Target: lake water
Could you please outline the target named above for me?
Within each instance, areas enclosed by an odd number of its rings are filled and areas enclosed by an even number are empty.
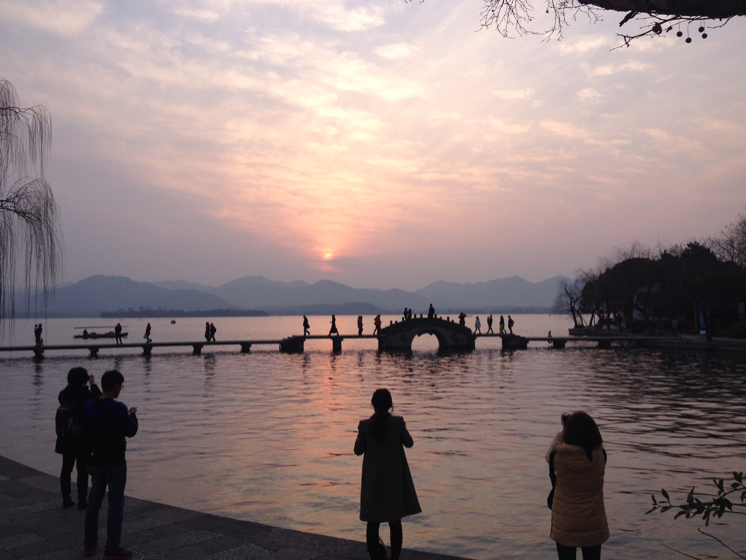
[[[38,364],[28,356],[0,357],[0,454],[55,475],[62,461],[53,451],[56,398],[71,367],[82,364],[99,379],[104,370],[118,368],[127,379],[120,400],[139,409],[140,431],[129,443],[127,494],[211,513],[363,541],[365,528],[358,518],[361,459],[352,453],[358,421],[371,413],[369,401],[374,389],[387,386],[393,394],[396,414],[403,415],[416,444],[406,452],[424,513],[404,519],[405,547],[483,559],[504,557],[554,558],[554,543],[548,539],[550,515],[545,503],[550,484],[544,454],[558,428],[561,412],[584,409],[598,421],[608,453],[605,496],[612,538],[604,545],[604,558],[681,557],[664,547],[663,543],[693,555],[724,558],[733,556],[711,539],[696,532],[700,521],[674,520],[671,513],[646,515],[652,494],[663,487],[682,499],[691,486],[710,492],[712,477],[728,477],[733,470],[746,471],[746,359],[743,355],[587,347],[550,350],[542,343],[514,353],[501,353],[498,339],[478,339],[475,352],[447,357],[437,356],[434,336],[418,338],[411,356],[377,354],[375,340],[344,340],[342,355],[332,355],[330,340],[308,341],[304,355],[280,355],[274,347],[255,347],[249,355],[225,346],[193,357],[190,347],[177,350],[156,349],[150,359],[133,350],[102,350],[99,359],[90,359],[86,350],[50,353]],[[303,332],[299,317],[216,318],[217,339],[278,338]],[[202,339],[204,319],[151,319],[153,341]],[[524,335],[566,334],[569,323],[563,316],[518,315],[515,330]],[[108,325],[111,321],[96,319],[50,319],[43,324],[46,344],[71,343],[75,326]],[[742,517],[727,516],[707,529],[737,550],[746,548]],[[12,339],[6,326],[4,344],[33,344],[33,321],[18,321]],[[124,319],[130,342],[141,342],[147,320]],[[329,317],[309,317],[313,334],[328,333]],[[338,317],[341,334],[356,332],[355,317]],[[372,330],[371,318],[366,318],[366,333]]]

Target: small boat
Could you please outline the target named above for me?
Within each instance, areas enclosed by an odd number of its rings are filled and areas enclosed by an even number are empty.
[[[102,333],[90,332],[85,331],[81,334],[74,335],[74,339],[91,339],[112,338],[112,339],[116,337],[114,331],[110,331]],[[128,336],[128,332],[122,332],[120,335],[121,338],[124,338]]]

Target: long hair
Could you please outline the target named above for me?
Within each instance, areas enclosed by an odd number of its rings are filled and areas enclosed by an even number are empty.
[[[389,409],[393,408],[392,398],[390,392],[385,389],[377,389],[372,396],[371,403],[375,411],[373,417],[373,429],[377,445],[382,446],[385,441],[387,425],[387,421],[390,417]]]
[[[593,461],[592,451],[602,445],[603,440],[599,430],[595,422],[590,415],[583,411],[577,411],[570,416],[566,423],[563,438],[564,443],[571,445],[576,445],[582,447],[585,451],[590,461]]]

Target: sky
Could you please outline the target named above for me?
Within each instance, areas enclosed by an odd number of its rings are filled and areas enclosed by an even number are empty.
[[[716,234],[746,210],[746,19],[739,17],[702,40],[693,28],[691,45],[673,36],[641,39],[617,50],[620,14],[606,11],[603,22],[573,21],[560,42],[533,36],[504,38],[493,30],[479,30],[480,0],[130,0],[123,2],[96,0],[0,0],[0,76],[13,83],[24,106],[44,104],[53,117],[53,140],[46,173],[59,207],[64,249],[64,280],[71,283],[95,274],[122,275],[140,281],[182,280],[216,286],[250,274],[281,281],[331,279],[354,287],[418,289],[436,281],[477,282],[517,275],[534,282],[594,266],[599,258],[636,241],[656,248]]]

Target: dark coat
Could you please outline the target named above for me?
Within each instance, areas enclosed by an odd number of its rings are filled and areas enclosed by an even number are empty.
[[[556,452],[554,462],[557,478],[552,509],[551,531],[550,536],[554,541],[569,547],[588,547],[600,545],[609,538],[609,529],[605,512],[603,491],[605,467],[605,457],[601,447],[592,451],[593,462],[589,460],[584,449],[578,446],[562,443],[562,433],[559,432],[546,456],[547,462],[552,451]]]
[[[404,447],[412,447],[413,442],[402,417],[388,416],[385,439],[381,447],[377,444],[373,428],[373,418],[360,421],[354,451],[356,455],[364,455],[362,471],[360,509],[360,520],[370,522],[386,522],[399,520],[406,516],[421,512],[409,467],[405,456]]]
[[[68,385],[59,393],[58,398],[60,405],[72,405],[73,409],[73,416],[79,425],[82,421],[82,411],[85,404],[89,400],[98,397],[103,393],[96,384],[92,384],[90,387],[86,384],[77,386]],[[85,451],[86,448],[81,437],[67,438],[57,437],[56,450],[59,453]]]

